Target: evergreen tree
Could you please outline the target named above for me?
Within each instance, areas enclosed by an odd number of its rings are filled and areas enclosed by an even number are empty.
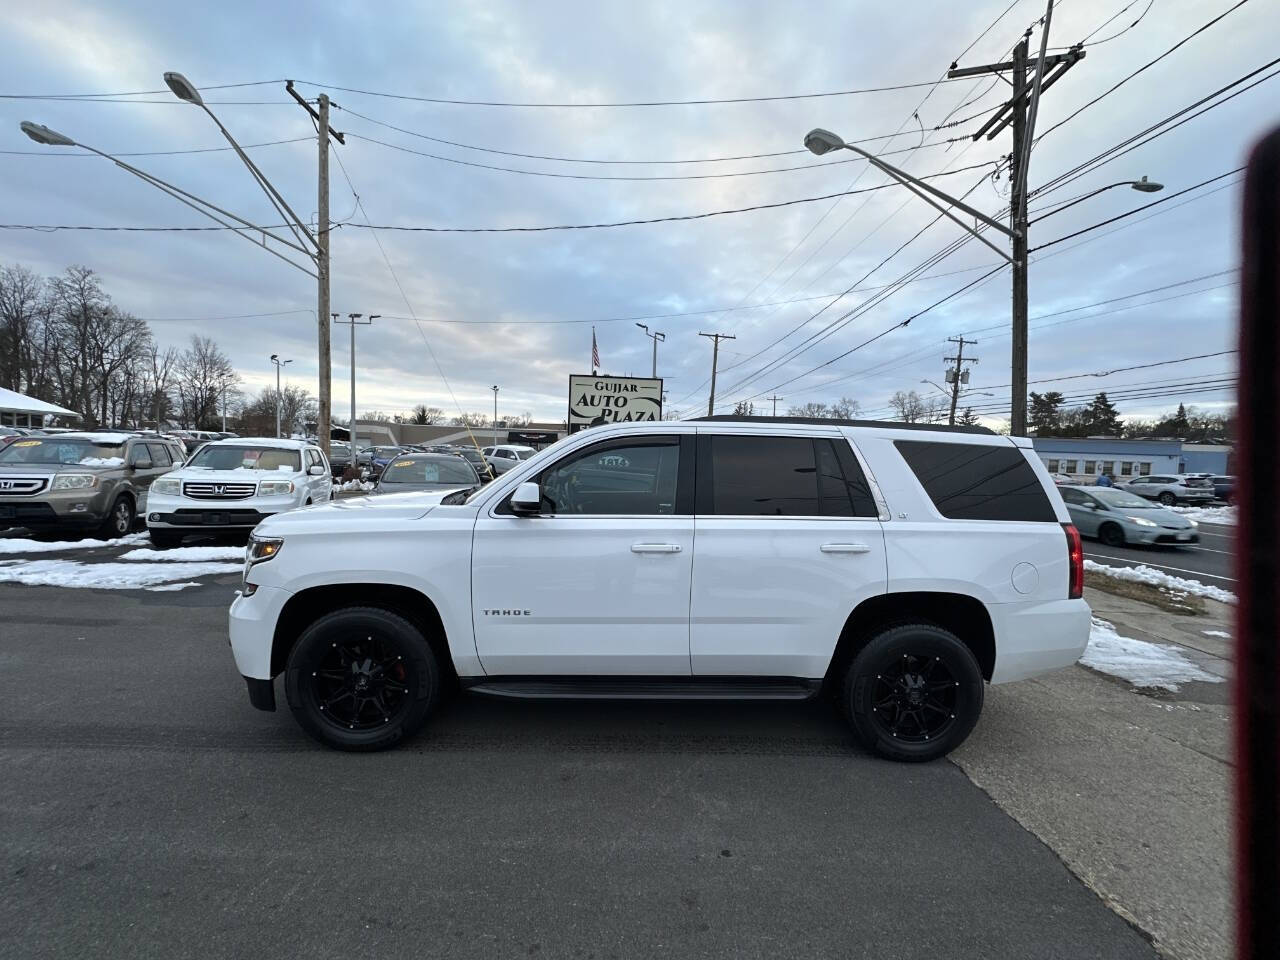
[[[1114,405],[1108,399],[1104,390],[1096,395],[1086,411],[1088,428],[1091,433],[1112,436],[1121,434],[1121,424],[1118,413]]]
[[[966,406],[957,419],[957,423],[961,425],[976,425],[979,420],[978,416],[974,412],[972,407]]]
[[[1174,436],[1181,438],[1185,438],[1190,431],[1191,427],[1184,404],[1180,403],[1176,412],[1169,425]]]
[[[1028,417],[1030,429],[1038,436],[1051,436],[1059,432],[1061,425],[1060,411],[1064,400],[1062,393],[1057,391],[1049,391],[1043,394],[1031,392],[1029,396],[1030,402]]]

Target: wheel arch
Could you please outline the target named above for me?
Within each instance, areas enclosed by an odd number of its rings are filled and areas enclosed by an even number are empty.
[[[285,604],[277,619],[273,635],[270,668],[271,676],[277,676],[284,672],[290,654],[306,627],[327,614],[348,607],[374,607],[386,610],[405,618],[421,632],[435,655],[440,668],[451,683],[456,683],[457,676],[443,622],[436,604],[425,594],[411,587],[396,584],[351,582],[313,586],[293,594]]]
[[[989,682],[994,672],[996,657],[994,626],[985,605],[975,597],[966,594],[936,591],[911,591],[880,594],[863,601],[849,614],[836,645],[825,679],[826,688],[839,684],[856,654],[875,636],[892,625],[919,622],[932,624],[954,633],[975,656],[984,679]]]

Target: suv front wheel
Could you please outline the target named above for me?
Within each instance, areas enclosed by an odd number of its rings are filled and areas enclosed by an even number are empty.
[[[113,503],[109,512],[98,530],[99,535],[105,539],[112,539],[126,536],[131,532],[135,521],[135,515],[133,502],[128,495],[120,495]]]
[[[893,760],[917,762],[940,758],[961,744],[973,729],[980,715],[984,696],[982,673],[973,654],[953,633],[931,624],[904,624],[887,629],[872,639],[855,657],[845,679],[845,708],[860,742],[880,755]]]
[[[395,613],[375,607],[351,607],[331,612],[307,627],[289,656],[285,687],[287,699],[297,721],[311,736],[327,746],[350,751],[384,750],[417,731],[437,702],[440,688],[439,668],[431,648],[419,630]]]

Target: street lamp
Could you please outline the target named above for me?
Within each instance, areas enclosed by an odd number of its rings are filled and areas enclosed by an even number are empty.
[[[281,396],[280,373],[282,368],[289,363],[294,362],[291,360],[280,360],[277,354],[271,354],[270,361],[276,366],[277,380],[276,419],[276,427],[275,431],[277,439],[281,434]]]
[[[657,331],[650,332],[647,325],[637,322],[636,326],[640,328],[644,331],[646,336],[651,338],[653,342],[652,366],[651,377],[656,379],[657,375],[657,343],[665,341],[665,334]]]
[[[493,441],[495,446],[499,443],[498,434],[498,400],[499,386],[495,384],[491,386],[494,396],[493,436]]]
[[[1151,181],[1144,175],[1141,179],[1116,182],[1099,188],[1089,193],[1083,195],[1041,215],[1031,222],[1037,222],[1047,217],[1051,216],[1115,187],[1128,186],[1136,191],[1144,193],[1152,193],[1161,191],[1164,187],[1162,183]]]

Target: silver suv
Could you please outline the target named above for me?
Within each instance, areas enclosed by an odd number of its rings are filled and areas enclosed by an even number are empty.
[[[184,455],[177,443],[163,437],[104,432],[79,432],[19,438],[0,450],[0,529],[19,527],[38,532],[53,530],[93,532],[104,538],[123,536],[131,531],[138,513],[144,512],[151,481],[181,464]]]
[[[1117,484],[1119,488],[1150,500],[1156,500],[1168,507],[1180,503],[1198,503],[1207,504],[1215,498],[1215,492],[1212,480],[1206,477],[1182,475],[1154,475],[1135,478],[1127,483]]]

